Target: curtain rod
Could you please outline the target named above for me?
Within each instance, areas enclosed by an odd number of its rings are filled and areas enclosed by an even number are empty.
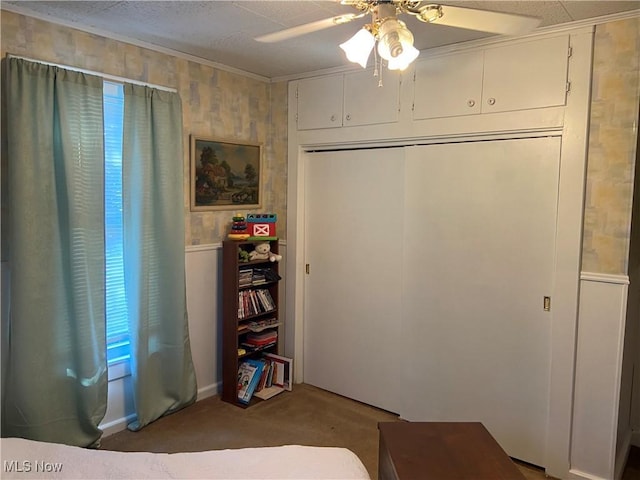
[[[7,58],[15,58],[43,64],[51,66],[63,68],[69,70],[101,77],[106,80],[116,81],[120,83],[130,83],[176,93],[178,89],[149,83],[103,73],[71,66],[54,63],[11,54],[7,54]]]

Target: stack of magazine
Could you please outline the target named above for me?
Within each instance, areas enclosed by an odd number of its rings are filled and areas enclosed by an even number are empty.
[[[265,331],[259,332],[251,332],[247,334],[242,344],[243,346],[253,350],[265,349],[276,344],[278,336],[277,329],[270,329]]]
[[[256,286],[279,281],[281,278],[277,272],[270,268],[249,268],[239,270],[239,286],[241,287]]]

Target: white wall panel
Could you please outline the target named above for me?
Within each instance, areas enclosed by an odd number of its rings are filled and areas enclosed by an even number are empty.
[[[189,249],[186,255],[187,306],[189,318],[189,329],[192,354],[198,388],[198,398],[203,398],[217,393],[217,383],[221,377],[221,345],[222,332],[221,327],[222,312],[220,299],[221,295],[221,248],[208,248],[206,249]]]
[[[573,425],[571,453],[571,473],[581,478],[598,478],[609,479],[614,478],[615,469],[619,398],[628,282],[627,277],[610,275],[582,274],[579,306],[580,316],[577,344]]]

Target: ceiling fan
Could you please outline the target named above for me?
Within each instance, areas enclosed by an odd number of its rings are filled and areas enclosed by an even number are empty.
[[[404,70],[420,53],[413,45],[413,36],[403,21],[398,19],[399,14],[409,14],[423,22],[499,34],[513,35],[525,33],[533,29],[540,23],[540,18],[440,4],[435,4],[423,1],[397,0],[341,0],[342,4],[354,7],[359,13],[345,14],[305,24],[257,37],[257,41],[269,43],[285,40],[356,20],[370,14],[373,20],[361,29],[349,40],[340,45],[350,61],[357,63],[365,68],[371,52],[377,41],[377,52],[387,63],[387,67],[392,70]]]

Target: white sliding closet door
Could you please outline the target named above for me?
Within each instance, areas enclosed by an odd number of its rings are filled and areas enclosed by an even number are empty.
[[[305,249],[309,272],[305,277],[304,336],[304,381],[308,383],[363,402],[393,411],[398,410],[400,381],[399,344],[401,329],[401,264],[404,150],[400,148],[381,148],[376,149],[327,152],[308,154],[305,166]]]
[[[523,139],[422,146],[407,149],[405,177],[403,306],[403,334],[407,356],[401,417],[414,421],[482,421],[510,456],[544,466],[550,379],[550,325],[553,313],[543,309],[543,297],[552,296],[560,150],[560,137]]]

